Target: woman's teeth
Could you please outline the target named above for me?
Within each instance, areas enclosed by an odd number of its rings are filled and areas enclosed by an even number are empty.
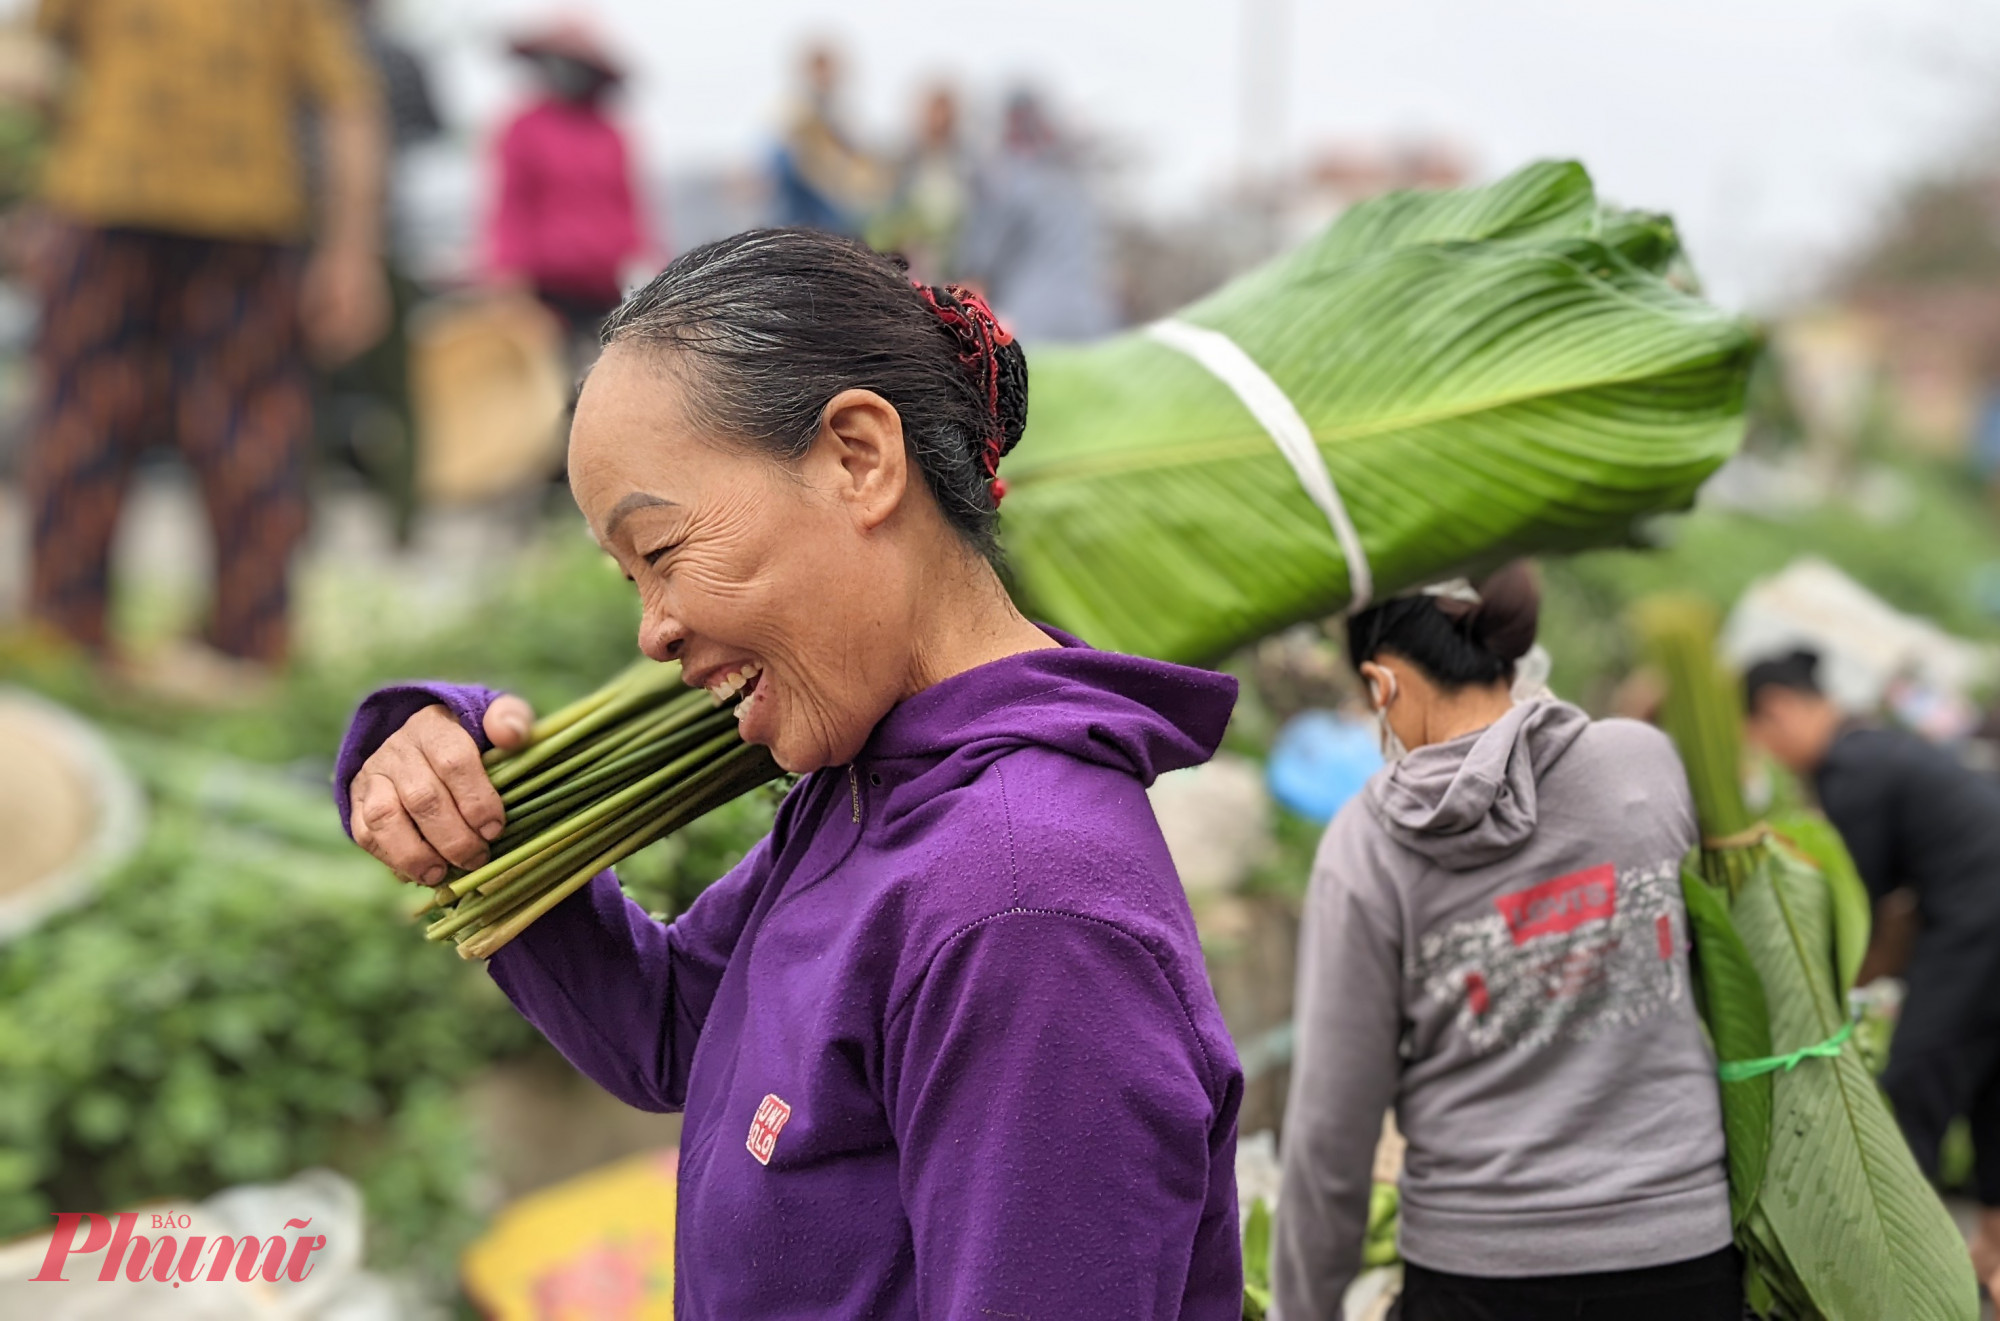
[[[706,689],[718,705],[726,702],[735,697],[761,673],[762,665],[752,662],[725,673],[710,681]]]

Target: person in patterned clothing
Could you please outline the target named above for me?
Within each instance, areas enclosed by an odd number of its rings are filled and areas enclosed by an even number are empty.
[[[1391,1104],[1408,1145],[1401,1193],[1402,1321],[1740,1321],[1742,1286],[1732,1238],[1717,1069],[1692,1001],[1679,867],[1698,834],[1683,767],[1662,732],[1628,720],[1599,721],[1556,699],[1513,700],[1516,663],[1534,644],[1540,593],[1527,566],[1513,566],[1474,588],[1462,581],[1379,604],[1348,620],[1349,652],[1381,718],[1390,764],[1331,823],[1314,866],[1302,935],[1296,1052],[1285,1122],[1273,1272],[1276,1315],[1284,1321],[1335,1319],[1360,1262],[1377,1134]]]
[[[35,24],[66,54],[70,68],[42,191],[57,228],[35,274],[44,299],[37,354],[40,395],[23,474],[33,519],[30,611],[37,620],[92,652],[107,652],[108,558],[133,462],[153,444],[171,444],[192,468],[203,492],[216,548],[214,597],[204,639],[216,652],[262,669],[287,656],[289,566],[306,525],[306,462],[312,429],[308,352],[331,364],[350,358],[377,339],[387,319],[387,292],[379,255],[384,131],[376,83],[343,0],[41,0]],[[325,212],[313,225],[295,133],[298,109],[315,105],[325,167]]]

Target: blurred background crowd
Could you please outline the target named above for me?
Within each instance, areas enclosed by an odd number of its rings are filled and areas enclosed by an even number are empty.
[[[904,3],[553,7],[535,0],[16,0],[0,6],[0,1025],[0,1240],[42,1229],[48,1212],[189,1199],[328,1166],[342,1178],[297,1190],[370,1230],[346,1280],[357,1315],[425,1315],[472,1298],[496,1315],[662,1316],[651,1198],[670,1196],[673,1120],[628,1112],[561,1067],[475,971],[417,943],[383,874],[342,841],[323,794],[341,722],[367,685],[420,672],[510,686],[547,706],[593,687],[630,657],[634,604],[583,532],[562,485],[563,422],[602,317],[676,252],[754,224],[814,225],[902,253],[923,280],[975,283],[1031,348],[1091,340],[1169,313],[1382,191],[1486,180],[1534,156],[1579,156],[1613,198],[1674,213],[1712,296],[1765,326],[1749,442],[1689,511],[1648,525],[1642,545],[1547,562],[1544,634],[1556,691],[1600,713],[1649,707],[1626,609],[1662,588],[1693,589],[1730,613],[1724,644],[1739,663],[1809,644],[1835,701],[1935,741],[1980,773],[2000,775],[2000,219],[2000,20],[1961,0],[1485,6],[1463,0],[1362,8],[1275,0],[941,7]],[[1280,1121],[1298,904],[1317,830],[1376,763],[1372,732],[1330,632],[1306,626],[1231,659],[1247,690],[1226,755],[1155,790],[1251,1080],[1245,1134]],[[677,910],[768,826],[772,800],[753,796],[633,860],[625,880],[662,913]]]

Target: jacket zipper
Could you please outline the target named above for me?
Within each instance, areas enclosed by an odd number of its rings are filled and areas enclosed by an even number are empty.
[[[851,763],[848,768],[852,799],[852,819],[854,823],[860,823],[862,819],[861,798],[857,768]]]

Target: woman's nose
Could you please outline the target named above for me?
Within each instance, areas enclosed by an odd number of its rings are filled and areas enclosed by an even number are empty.
[[[656,662],[679,660],[685,646],[686,632],[672,616],[648,613],[642,618],[638,639],[641,652]]]

